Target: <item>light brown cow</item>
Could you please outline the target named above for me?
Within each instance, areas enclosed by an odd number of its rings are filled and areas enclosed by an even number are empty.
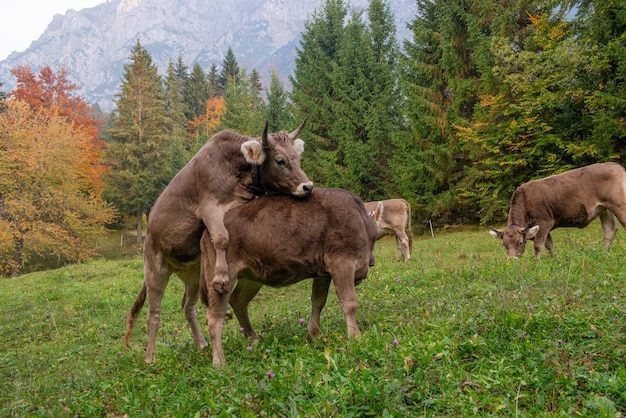
[[[150,362],[154,353],[156,337],[160,322],[161,303],[170,275],[175,272],[185,284],[187,296],[184,307],[185,315],[190,325],[197,347],[205,348],[207,343],[197,324],[197,304],[200,269],[200,239],[205,228],[210,231],[217,256],[212,284],[221,291],[229,291],[229,281],[225,253],[230,238],[223,222],[224,214],[229,210],[266,192],[287,194],[304,197],[311,193],[314,186],[300,167],[300,157],[304,143],[296,137],[303,127],[304,121],[292,134],[285,131],[268,135],[267,124],[261,138],[252,138],[230,131],[223,131],[213,136],[171,181],[156,201],[150,213],[144,247],[144,280],[143,287],[128,316],[125,339],[127,346],[138,313],[148,296],[149,306],[147,322],[149,338],[144,361]]]
[[[626,228],[626,174],[623,167],[615,163],[600,163],[587,166],[542,179],[530,181],[518,187],[512,195],[507,225],[504,230],[491,229],[490,233],[494,238],[502,240],[508,258],[518,258],[524,253],[527,240],[534,240],[534,255],[539,257],[544,245],[554,256],[554,247],[550,231],[559,227],[576,227],[583,228],[596,218],[600,218],[604,236],[604,248],[609,249],[617,230],[615,216]]]
[[[379,215],[373,219],[377,222],[378,232],[377,240],[386,235],[395,235],[397,247],[396,260],[400,261],[404,255],[404,261],[409,261],[412,248],[411,208],[407,201],[403,199],[388,199],[388,200],[369,202],[365,203],[366,210],[371,214],[379,207]]]
[[[207,321],[211,338],[214,365],[219,366],[225,364],[221,340],[226,312],[229,302],[246,336],[257,338],[248,316],[248,305],[263,285],[278,287],[286,286],[313,277],[311,297],[312,309],[307,331],[312,339],[320,334],[320,313],[326,302],[329,286],[332,281],[347,324],[348,338],[361,334],[355,318],[357,304],[354,286],[364,279],[373,263],[373,251],[376,235],[376,226],[368,216],[360,198],[351,192],[339,189],[315,189],[309,197],[297,199],[287,196],[264,196],[229,211],[224,219],[230,238],[227,257],[231,282],[236,283],[231,293],[222,294],[201,278],[202,294],[203,301],[208,304]],[[206,231],[201,240],[203,271],[210,277],[215,264],[215,253]]]

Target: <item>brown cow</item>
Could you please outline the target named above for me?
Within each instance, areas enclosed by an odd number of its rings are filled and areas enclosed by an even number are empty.
[[[353,193],[339,189],[316,189],[308,198],[297,199],[287,196],[263,196],[251,202],[231,210],[225,215],[224,222],[229,232],[230,243],[226,254],[231,281],[235,284],[230,292],[223,295],[201,278],[202,298],[209,306],[206,319],[210,332],[214,365],[219,366],[225,364],[221,341],[226,311],[229,303],[246,335],[254,339],[257,335],[251,326],[247,306],[263,285],[278,287],[286,286],[313,277],[311,297],[312,309],[307,331],[312,339],[320,334],[320,313],[326,302],[331,279],[346,320],[348,337],[353,337],[361,334],[355,318],[357,305],[354,286],[364,279],[373,263],[373,251],[376,235],[376,226],[368,216],[361,199]],[[215,264],[215,253],[206,231],[201,240],[203,275],[206,271],[210,277]]]
[[[518,187],[512,195],[507,225],[504,230],[491,229],[490,233],[494,238],[502,240],[507,253],[507,258],[519,258],[524,252],[527,239],[534,240],[534,255],[539,257],[544,245],[554,256],[554,247],[550,231],[559,227],[584,227],[599,216],[604,234],[604,248],[609,249],[617,229],[615,215],[626,228],[626,173],[623,167],[615,163],[600,163],[587,166],[545,178],[528,182]]]
[[[210,231],[217,256],[213,285],[222,291],[228,291],[229,283],[225,253],[229,240],[228,233],[223,222],[224,215],[229,209],[254,199],[256,195],[267,192],[306,196],[311,193],[314,186],[300,167],[300,155],[303,150],[303,141],[295,139],[303,127],[304,121],[292,134],[285,131],[268,135],[266,123],[262,138],[252,138],[230,131],[223,131],[213,136],[170,182],[156,201],[150,213],[144,247],[144,284],[127,318],[127,329],[125,337],[127,345],[138,313],[148,296],[149,305],[147,323],[149,339],[145,355],[146,362],[150,362],[154,353],[156,336],[160,323],[161,301],[171,273],[176,273],[184,283],[188,296],[184,308],[185,315],[191,327],[196,345],[205,349],[207,343],[197,324],[197,304],[200,269],[200,239],[205,228]]]
[[[396,260],[400,261],[404,255],[404,261],[409,261],[412,247],[411,212],[410,206],[406,200],[402,199],[391,199],[382,201],[366,202],[365,204],[366,210],[371,214],[379,207],[379,215],[375,219],[378,229],[378,233],[377,240],[386,235],[395,235],[397,245]]]

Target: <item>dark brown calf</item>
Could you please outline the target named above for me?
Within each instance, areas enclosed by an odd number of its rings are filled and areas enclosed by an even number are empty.
[[[320,313],[326,302],[329,287],[332,280],[341,307],[346,319],[348,336],[353,337],[361,334],[355,317],[357,307],[355,285],[365,278],[373,261],[373,248],[376,237],[376,226],[368,216],[360,198],[349,191],[337,189],[316,189],[309,197],[298,199],[286,196],[264,196],[229,211],[223,219],[231,240],[226,254],[231,282],[234,284],[229,293],[219,293],[209,280],[201,281],[203,301],[208,304],[207,319],[213,352],[213,364],[217,366],[225,364],[221,340],[225,315],[229,302],[245,334],[256,339],[248,314],[248,305],[263,285],[278,287],[286,286],[309,278],[313,279],[311,297],[312,309],[308,327],[308,334],[314,339],[320,332]],[[203,273],[210,279],[215,263],[215,253],[206,231],[201,240]]]

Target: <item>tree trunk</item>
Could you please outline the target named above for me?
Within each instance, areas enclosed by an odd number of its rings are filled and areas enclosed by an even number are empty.
[[[20,274],[20,270],[22,266],[23,245],[24,241],[22,236],[14,237],[14,251],[13,260],[11,268],[11,277],[16,277]]]
[[[136,242],[139,246],[142,242],[142,216],[143,214],[142,209],[140,204],[137,209],[137,240]]]

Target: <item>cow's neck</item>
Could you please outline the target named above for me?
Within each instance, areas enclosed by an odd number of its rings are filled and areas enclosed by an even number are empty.
[[[509,226],[515,225],[521,227],[527,227],[529,222],[528,215],[525,205],[525,200],[523,197],[523,193],[519,189],[514,192],[511,201],[507,224]]]

